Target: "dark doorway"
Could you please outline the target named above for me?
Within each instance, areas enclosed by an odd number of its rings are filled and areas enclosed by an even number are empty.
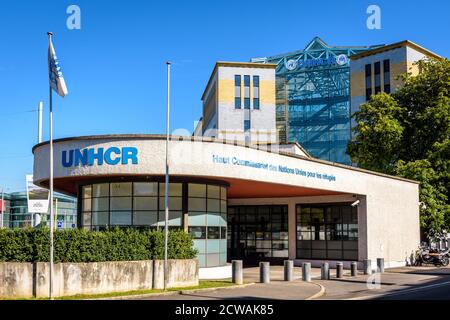
[[[288,258],[288,205],[265,205],[263,206],[228,206],[228,226],[227,249],[228,261],[236,259],[243,260],[245,266],[257,265],[261,261],[269,261],[273,263],[281,263]]]

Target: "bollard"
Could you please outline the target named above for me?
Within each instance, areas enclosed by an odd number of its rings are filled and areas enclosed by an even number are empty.
[[[243,264],[242,260],[232,260],[232,282],[236,284],[243,284]]]
[[[310,275],[311,267],[311,263],[308,262],[304,262],[302,265],[302,277],[303,281],[310,282],[311,280],[311,273]]]
[[[351,262],[351,275],[352,277],[357,276],[357,262]]]
[[[342,278],[343,276],[343,263],[341,262],[337,262],[336,265],[336,278]]]
[[[384,258],[377,258],[377,272],[382,273],[384,273]]]
[[[329,280],[330,278],[330,276],[329,263],[322,263],[321,270],[321,279],[324,280]]]
[[[268,262],[261,262],[259,263],[260,267],[260,282],[263,283],[270,283],[270,263]]]
[[[366,275],[370,275],[372,274],[371,261],[370,259],[365,259],[363,260],[364,268],[364,274]]]
[[[293,267],[294,265],[293,260],[285,260],[284,263],[284,281],[292,281],[293,279]]]

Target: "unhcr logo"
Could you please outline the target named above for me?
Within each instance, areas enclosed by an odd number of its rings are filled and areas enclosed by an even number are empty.
[[[92,166],[96,164],[100,166],[105,163],[108,165],[119,165],[117,164],[127,165],[131,162],[134,165],[138,164],[138,149],[135,147],[111,147],[107,149],[101,148],[94,149],[96,148],[77,149],[65,151],[62,151],[62,163],[63,167],[82,166]]]

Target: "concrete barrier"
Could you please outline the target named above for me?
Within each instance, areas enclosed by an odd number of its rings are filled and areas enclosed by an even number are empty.
[[[196,286],[199,284],[198,275],[198,260],[194,259],[179,260],[175,259],[169,259],[168,262],[168,277],[167,288],[194,286]],[[153,289],[164,289],[164,260],[154,260],[153,269]]]
[[[163,261],[159,260],[141,261],[96,262],[92,263],[55,263],[54,268],[54,297],[83,294],[100,294],[114,292],[121,292],[159,288],[163,288],[164,282]],[[23,263],[1,262],[0,267],[0,297],[7,298],[49,297],[49,263]],[[195,286],[199,284],[198,267],[198,260],[194,259],[168,260],[168,288],[177,287]]]
[[[261,262],[259,263],[260,269],[260,283],[270,283],[270,263],[268,262]]]
[[[33,296],[33,264],[31,263],[0,262],[0,297],[13,297],[28,298]]]
[[[243,284],[243,261],[241,260],[233,260],[232,263],[232,282],[239,285]]]

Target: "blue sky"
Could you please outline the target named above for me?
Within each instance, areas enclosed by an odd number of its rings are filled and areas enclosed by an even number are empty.
[[[337,1],[293,1],[283,2],[259,0],[255,1],[136,1],[76,0],[64,1],[2,0],[0,6],[0,133],[1,137],[0,172],[0,185],[8,191],[25,190],[25,174],[32,173],[33,160],[31,150],[37,139],[37,114],[35,110],[39,100],[44,101],[44,140],[48,139],[47,31],[53,31],[55,48],[70,94],[64,99],[54,96],[54,138],[84,135],[122,133],[163,133],[165,129],[166,60],[172,60],[172,102],[171,127],[191,130],[201,113],[200,97],[216,60],[247,61],[252,57],[267,56],[302,49],[315,35],[332,45],[364,45],[386,43],[409,39],[443,56],[449,57],[450,3],[446,1],[365,1],[359,0]],[[381,30],[369,30],[366,26],[366,9],[371,3],[381,7]],[[77,4],[81,10],[81,30],[70,30],[66,28],[67,6]]]

